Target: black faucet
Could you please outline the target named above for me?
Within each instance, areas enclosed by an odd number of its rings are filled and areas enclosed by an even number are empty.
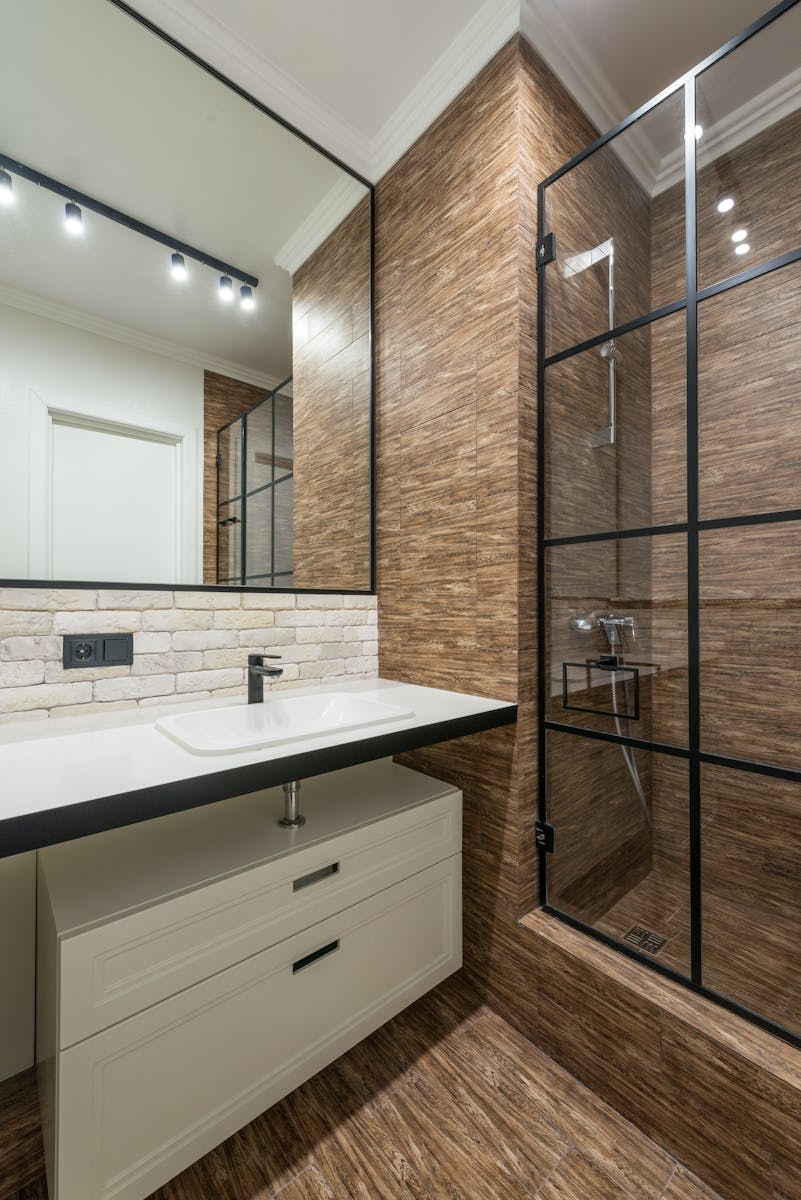
[[[248,659],[248,704],[264,702],[264,678],[279,678],[283,673],[283,668],[264,665],[264,659],[280,659],[280,655],[258,654],[249,654]]]

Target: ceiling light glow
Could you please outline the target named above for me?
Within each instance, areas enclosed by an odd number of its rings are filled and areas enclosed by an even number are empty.
[[[0,168],[0,203],[7,206],[11,205],[14,201],[13,184],[10,174],[4,169]]]
[[[247,285],[243,285],[240,289],[240,297],[241,307],[248,311],[252,311],[255,307],[255,302],[251,287]]]
[[[74,236],[81,235],[83,232],[82,213],[80,207],[73,202],[68,202],[65,207],[65,227],[70,234]]]
[[[727,213],[733,209],[734,205],[734,199],[730,197],[725,197],[718,202],[717,211],[722,214]]]
[[[185,281],[188,275],[184,258],[180,253],[174,252],[171,256],[171,273],[174,279],[178,281]]]
[[[229,275],[222,275],[219,280],[219,297],[222,302],[227,303],[231,303],[234,297],[233,282]]]
[[[747,237],[747,230],[744,228],[740,228],[733,232],[731,236],[731,240],[736,243],[744,242]]]
[[[746,242],[742,242],[735,247],[735,253],[738,255],[744,255],[750,251],[750,245]]]

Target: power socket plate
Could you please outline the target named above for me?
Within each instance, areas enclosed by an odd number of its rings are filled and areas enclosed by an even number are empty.
[[[93,668],[129,665],[133,664],[133,633],[113,633],[106,634],[65,635],[63,639],[63,665],[65,669]]]

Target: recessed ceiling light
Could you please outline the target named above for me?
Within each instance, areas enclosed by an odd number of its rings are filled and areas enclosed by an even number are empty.
[[[188,273],[186,267],[184,257],[180,253],[176,252],[171,255],[171,272],[174,278],[178,281],[184,281],[187,277]]]
[[[700,140],[703,134],[703,127],[697,123],[694,127],[694,135],[696,141]]]
[[[740,228],[733,232],[731,236],[731,240],[736,243],[744,242],[747,237],[747,230],[744,228]]]
[[[255,308],[255,302],[251,287],[247,285],[243,285],[240,289],[240,295],[241,307],[249,312]]]
[[[222,302],[227,303],[231,303],[234,297],[233,284],[231,277],[227,275],[222,275],[219,280],[219,297]]]
[[[717,209],[719,213],[724,214],[732,210],[734,206],[734,199],[730,197],[725,197],[718,202]]]
[[[7,206],[12,204],[14,200],[12,177],[5,169],[0,168],[0,203]]]
[[[73,202],[68,202],[65,207],[65,226],[69,233],[75,236],[83,233],[82,213],[79,206]]]
[[[750,245],[746,242],[742,242],[735,247],[735,253],[739,255],[744,255],[750,251]]]

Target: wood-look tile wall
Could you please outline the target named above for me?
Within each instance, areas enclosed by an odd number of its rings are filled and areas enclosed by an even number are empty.
[[[533,829],[536,795],[535,620],[536,296],[534,261],[535,183],[592,140],[595,131],[524,41],[515,41],[504,49],[377,186],[379,627],[381,673],[406,680],[519,700],[518,727],[468,738],[407,757],[408,764],[457,783],[465,793],[465,970],[487,1001],[732,1200],[801,1200],[794,1146],[800,1138],[801,1054],[540,914],[523,926],[518,918],[537,902]],[[629,415],[648,444],[639,464],[634,443],[625,451],[637,484],[623,506],[663,522],[684,518],[683,461],[676,462],[673,423],[683,432],[682,318],[654,329],[642,360],[620,345],[639,396]],[[650,690],[652,729],[677,730],[679,703],[686,704],[686,589],[679,544],[604,565],[583,564],[604,585],[586,601],[637,605],[647,650],[672,666]],[[678,889],[686,885],[686,767],[670,759],[657,785],[655,765],[641,767],[655,804],[650,854],[673,869]],[[586,465],[584,505],[597,512],[605,475],[575,440]],[[614,792],[623,779],[623,763],[590,766]],[[610,873],[630,869],[645,844],[636,840],[621,862],[603,859]],[[592,833],[601,828],[610,789],[605,785],[590,816]],[[575,492],[580,468],[554,486],[567,501]],[[603,413],[586,411],[565,436],[598,422]],[[728,802],[727,828],[735,826],[746,797]],[[573,882],[579,903],[595,904],[580,874]],[[671,288],[655,259],[652,288]],[[653,453],[652,492],[638,491]],[[790,795],[780,798],[785,826],[793,811]],[[729,860],[734,866],[747,853],[741,842]],[[614,504],[626,494],[618,477]],[[786,854],[779,871],[793,871]]]
[[[208,584],[217,584],[217,435],[220,428],[243,413],[264,398],[264,389],[212,372],[204,371],[204,465],[203,506],[203,583]]]
[[[294,587],[330,587],[359,590],[370,587],[370,203],[367,196],[296,272],[293,281],[294,507]]]

